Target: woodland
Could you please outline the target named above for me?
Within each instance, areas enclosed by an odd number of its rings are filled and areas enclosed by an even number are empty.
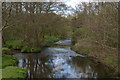
[[[91,3],[83,2],[79,4],[74,8],[71,7],[62,2],[3,2],[2,5],[2,30],[1,28],[2,34],[2,52],[3,50],[2,59],[2,64],[3,78],[25,78],[25,76],[27,69],[25,68],[21,68],[16,66],[18,62],[16,57],[13,56],[13,54],[17,54],[16,52],[29,54],[30,53],[38,54],[47,47],[54,46],[55,46],[54,43],[60,40],[64,40],[68,39],[72,40],[72,42],[71,49],[80,54],[88,56],[94,57],[94,60],[103,64],[114,70],[115,75],[118,75],[118,43],[118,35],[119,17],[118,19],[119,14],[118,13],[120,9],[118,8],[119,4],[120,3],[114,2],[95,2]]]

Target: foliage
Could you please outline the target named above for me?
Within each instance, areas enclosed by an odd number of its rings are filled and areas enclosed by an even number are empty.
[[[18,62],[16,57],[10,55],[2,54],[2,78],[25,78],[26,74],[26,69],[17,67],[14,67],[17,65],[17,61]]]
[[[20,49],[22,53],[23,52],[40,52],[41,50],[41,48],[34,47],[30,47],[26,45],[28,44],[24,44],[23,41],[18,39],[19,40],[12,40],[6,41],[5,45],[3,46],[6,46],[1,49],[5,50],[9,50],[9,48],[12,49],[10,48],[15,49]]]
[[[19,78],[25,78],[26,76],[26,69],[25,68],[21,68],[13,66],[11,66],[4,68],[2,71],[2,76],[3,80],[5,78],[14,78],[19,79],[17,78],[21,79]]]
[[[5,45],[7,48],[20,49],[25,45],[23,44],[22,40],[18,40],[20,39],[16,40],[10,40],[6,41]]]
[[[83,27],[83,28],[76,29],[73,34],[73,39],[76,39],[74,40],[78,39],[82,39],[90,37],[90,31],[86,28]]]
[[[90,53],[86,55],[88,55],[92,56],[97,57],[97,59],[106,64],[109,64],[109,66],[116,65],[117,65],[117,60],[114,59],[117,59],[118,41],[118,3],[82,3],[78,5],[76,9],[72,20],[71,21],[71,25],[73,29],[73,38],[75,43],[73,47],[73,49],[74,49],[80,53],[82,52],[86,54],[86,53]],[[112,55],[110,56],[114,58],[110,58],[109,54],[110,55]],[[114,52],[111,53],[111,51],[112,51]],[[116,66],[113,67],[117,68]],[[109,52],[107,52],[108,50]]]
[[[10,49],[6,47],[2,47],[2,51],[6,51]]]
[[[35,47],[37,48],[33,48],[32,47],[31,52],[39,52],[43,49],[41,48],[37,47],[39,48]]]
[[[21,52],[31,52],[31,48],[27,46],[24,46],[21,50]]]
[[[85,54],[90,53],[95,49],[92,44],[92,42],[91,42],[87,39],[85,40],[80,40],[79,42],[75,43],[75,44],[72,48],[76,51],[80,53],[84,53]]]
[[[45,35],[45,39],[44,37],[45,41],[45,42],[50,43],[51,43],[55,42],[61,39],[61,37],[59,36],[51,36]]]
[[[13,56],[8,55],[4,54],[2,56],[2,68],[4,68],[8,66],[13,66],[17,65],[17,61],[18,62],[16,58]]]
[[[9,26],[9,27],[3,30],[3,41],[5,44],[6,42],[8,47],[18,48],[22,48],[21,47],[24,42],[27,46],[36,47],[41,47],[45,45],[44,43],[45,41],[43,40],[45,40],[49,43],[50,41],[50,43],[59,39],[55,38],[56,36],[62,36],[63,37],[67,35],[67,29],[69,22],[68,24],[68,19],[62,16],[62,15],[66,9],[67,11],[67,6],[63,3],[33,3],[33,2],[30,4],[26,2],[27,3],[22,3],[22,2],[20,3],[13,3],[11,4],[7,3],[3,3],[3,21],[3,26]],[[45,36],[47,35],[46,34],[53,37],[52,38],[48,39],[49,38]],[[17,41],[17,42],[15,41],[21,39],[23,43],[21,45],[21,41]],[[56,11],[61,13],[60,14],[56,14],[55,10]],[[8,20],[7,14],[8,15],[10,16]],[[14,41],[10,41],[9,43],[9,40],[16,40]],[[8,7],[10,8],[6,8],[6,4]],[[45,38],[47,38],[47,39],[48,40],[44,39]],[[5,25],[8,24],[10,25]],[[39,6],[40,5],[42,6]],[[24,7],[21,7],[22,6]],[[8,14],[9,13],[11,14]],[[18,43],[20,44],[17,44]]]
[[[21,50],[21,52],[25,53],[28,52],[26,53],[32,52],[36,52],[34,53],[39,52],[41,51],[41,48],[37,48],[36,46],[36,48],[32,48],[27,46],[24,46]]]

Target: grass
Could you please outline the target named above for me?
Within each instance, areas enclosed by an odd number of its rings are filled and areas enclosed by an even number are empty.
[[[116,50],[110,49],[112,48],[106,48],[108,47],[105,48],[98,44],[97,44],[91,40],[90,40],[87,38],[83,39],[76,40],[78,41],[74,43],[76,44],[72,46],[72,49],[77,52],[80,53],[90,56],[92,56],[96,58],[97,60],[98,61],[106,65],[112,69],[113,68],[117,73],[118,67],[118,60],[117,62],[118,59]]]
[[[92,52],[92,49],[88,48],[87,48],[80,49],[80,52],[83,53],[88,53]]]
[[[12,49],[19,49],[21,52],[26,53],[31,52],[29,53],[34,52],[36,53],[41,51],[41,48],[33,47],[27,46],[22,40],[18,39],[19,40],[12,40],[6,41],[6,42],[3,48],[1,49],[4,51]]]
[[[27,45],[22,41],[24,40],[18,39],[14,40],[10,40],[6,41],[3,48],[1,49],[4,51],[11,49],[19,50],[23,53],[36,53],[41,52],[42,48],[40,47],[32,47]],[[44,42],[43,42],[45,45],[46,46],[52,45],[53,43],[61,39],[61,37],[59,36],[51,36],[45,35],[44,40]],[[42,45],[42,47],[43,47],[43,46]]]
[[[45,38],[44,39],[47,44],[55,42],[61,39],[61,37],[59,36],[51,36],[45,35]]]
[[[0,69],[0,80],[2,79],[2,69]]]
[[[76,30],[73,34],[73,39],[80,38],[80,39],[85,38],[91,37],[90,36],[90,30],[89,32],[88,28],[80,28]]]
[[[2,54],[0,54],[0,69],[2,69]]]
[[[2,47],[2,51],[5,51],[10,50],[10,49],[6,47]]]
[[[13,66],[17,65],[17,61],[18,62],[16,58],[13,56],[8,55],[4,54],[2,56],[2,68],[4,68],[8,66]]]
[[[12,78],[25,78],[26,74],[26,70],[27,69],[23,68],[16,67],[17,63],[17,58],[14,57],[14,56],[3,54],[2,57],[2,73],[1,72],[0,74],[2,74],[2,79],[3,78],[6,78],[4,79],[9,78],[9,79]]]
[[[21,78],[25,78],[26,74],[26,69],[25,68],[21,68],[13,66],[11,66],[4,68],[2,71],[2,78],[18,78],[16,79]]]
[[[117,61],[111,56],[106,56],[108,57],[104,58],[104,62],[109,65],[110,65],[115,68],[118,66],[118,61]]]
[[[72,46],[72,50],[73,49],[78,52],[81,53],[87,54],[93,51],[93,45],[91,45],[91,42],[86,40],[82,40],[78,41],[77,43],[74,43],[76,44]]]
[[[34,52],[36,53],[41,51],[43,49],[39,48],[33,48],[26,46],[24,46],[21,50],[22,54],[23,53],[31,52],[29,53]]]
[[[23,41],[19,39],[17,40],[10,40],[6,41],[6,42],[4,46],[8,48],[19,49],[21,49],[24,45]]]

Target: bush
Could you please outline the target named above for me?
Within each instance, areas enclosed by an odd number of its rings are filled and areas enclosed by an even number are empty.
[[[27,46],[24,46],[21,50],[21,52],[31,52],[31,48]]]
[[[4,54],[2,54],[2,68],[4,68],[8,66],[13,66],[17,65],[17,61],[18,62],[16,57]]]
[[[2,47],[2,51],[5,51],[10,50],[10,49],[6,47]]]
[[[33,48],[32,47],[31,52],[39,52],[43,49],[39,48]]]
[[[73,38],[76,40],[78,38],[82,38],[80,39],[84,38],[88,38],[90,35],[90,33],[88,29],[86,28],[80,28],[76,30],[73,34]]]
[[[25,68],[21,68],[13,66],[11,66],[4,68],[2,71],[2,76],[3,80],[5,78],[17,78],[15,79],[21,78],[25,78],[26,76],[26,69]]]
[[[24,46],[21,50],[21,52],[26,53],[28,53],[31,52],[29,53],[34,52],[40,52],[41,50],[41,48],[33,48],[26,46]]]
[[[61,39],[61,37],[59,36],[51,36],[45,35],[44,39],[46,43],[52,43],[57,41]]]
[[[16,49],[21,49],[24,45],[23,41],[21,40],[8,40],[10,41],[6,41],[5,46],[6,47]]]

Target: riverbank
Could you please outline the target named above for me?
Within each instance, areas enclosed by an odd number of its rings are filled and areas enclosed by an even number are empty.
[[[104,47],[92,42],[93,41],[86,40],[88,41],[84,40],[79,40],[81,41],[77,41],[77,43],[76,43],[72,46],[72,50],[76,51],[78,53],[89,56],[93,57],[94,61],[101,63],[105,65],[109,68],[113,70],[115,72],[115,76],[116,74],[118,77],[118,57],[117,50],[116,49],[112,49],[107,47]]]
[[[24,53],[20,53],[13,55],[16,56],[19,60],[19,67],[24,67],[28,69],[27,74],[27,78],[103,78],[110,77],[114,76],[112,71],[102,64],[100,63],[96,63],[90,58],[86,56],[81,55],[76,53],[75,51],[71,50],[70,46],[60,47],[62,46],[57,47],[53,46],[55,47],[49,47],[45,49],[39,54],[30,53],[26,54]]]
[[[41,51],[42,50],[46,47],[53,45],[54,45],[54,42],[58,41],[62,38],[59,36],[49,36],[45,35],[44,38],[44,39],[39,46],[38,44],[36,45],[32,45],[32,46],[26,43],[25,42],[24,40],[20,39],[7,40],[3,45],[2,49],[3,53],[10,54],[12,55],[14,53],[11,53],[15,50],[18,51],[22,53],[40,53]]]
[[[3,54],[2,55],[2,66],[1,64],[2,68],[2,77],[3,79],[10,78],[17,78],[15,79],[21,78],[25,78],[26,76],[26,69],[24,68],[16,67],[18,63],[18,59],[15,57],[11,55]]]
[[[2,68],[2,73],[3,71],[2,76],[2,78],[18,78],[16,79],[21,78],[25,78],[26,76],[26,68],[23,68],[17,67],[18,63],[18,59],[17,58],[12,55],[14,55],[18,53],[29,53],[27,54],[32,53],[39,53],[47,47],[53,45],[54,42],[59,40],[61,38],[57,37],[53,37],[47,36],[46,35],[44,45],[42,45],[39,47],[33,47],[29,46],[23,42],[24,41],[19,39],[11,40],[6,41],[2,48],[2,66],[1,64]]]
[[[59,43],[61,44],[55,44],[53,48],[53,46],[47,47],[48,48],[42,50],[41,53],[35,54],[37,53],[18,53],[14,54],[14,58],[12,55],[9,55],[3,54],[4,63],[3,64],[6,62],[8,67],[7,66],[4,70],[3,68],[4,74],[3,72],[4,77],[2,78],[8,78],[12,77],[10,76],[18,78],[17,77],[25,78],[26,75],[28,79],[29,78],[33,77],[30,75],[34,75],[34,78],[38,78],[42,77],[46,78],[50,76],[47,75],[51,75],[51,77],[55,77],[56,78],[61,77],[66,77],[71,78],[73,75],[73,77],[74,78],[88,78],[88,77],[92,78],[94,77],[99,78],[112,77],[112,76],[116,77],[116,74],[112,73],[114,72],[111,68],[107,66],[98,60],[99,59],[94,56],[91,56],[90,53],[88,53],[87,50],[82,50],[87,52],[87,53],[87,54],[80,55],[82,54],[77,54],[78,51],[73,51],[76,49],[74,49],[75,45],[68,45],[64,46],[63,43]],[[8,76],[4,75],[7,73],[10,73],[8,72],[12,72],[12,74],[7,74]],[[61,41],[66,43],[66,40],[63,40]],[[15,67],[15,66],[18,62],[18,67]],[[4,55],[7,56],[8,56],[7,59],[6,58],[6,56],[4,59]],[[75,70],[76,74],[75,73],[74,77],[73,74]],[[92,58],[86,57],[89,56],[90,56],[94,58]],[[80,46],[76,48],[79,48],[79,51],[80,51]],[[10,59],[13,59],[9,61],[9,56],[10,58]],[[88,55],[86,56],[83,55]],[[5,60],[8,60],[8,61],[6,61]],[[12,62],[7,62],[10,61]],[[73,48],[74,50],[72,50]],[[36,66],[37,64],[37,68]],[[26,70],[27,68],[27,72]],[[71,42],[72,44],[72,41]],[[71,48],[72,46],[72,49]],[[99,62],[101,63],[98,63]],[[10,64],[11,63],[13,64]],[[72,72],[69,72],[70,71]],[[88,71],[90,72],[87,72]],[[66,73],[63,73],[64,72]],[[18,73],[20,74],[17,74]],[[58,74],[59,73],[61,74]],[[14,75],[15,74],[17,75]],[[41,75],[43,76],[40,76]]]

